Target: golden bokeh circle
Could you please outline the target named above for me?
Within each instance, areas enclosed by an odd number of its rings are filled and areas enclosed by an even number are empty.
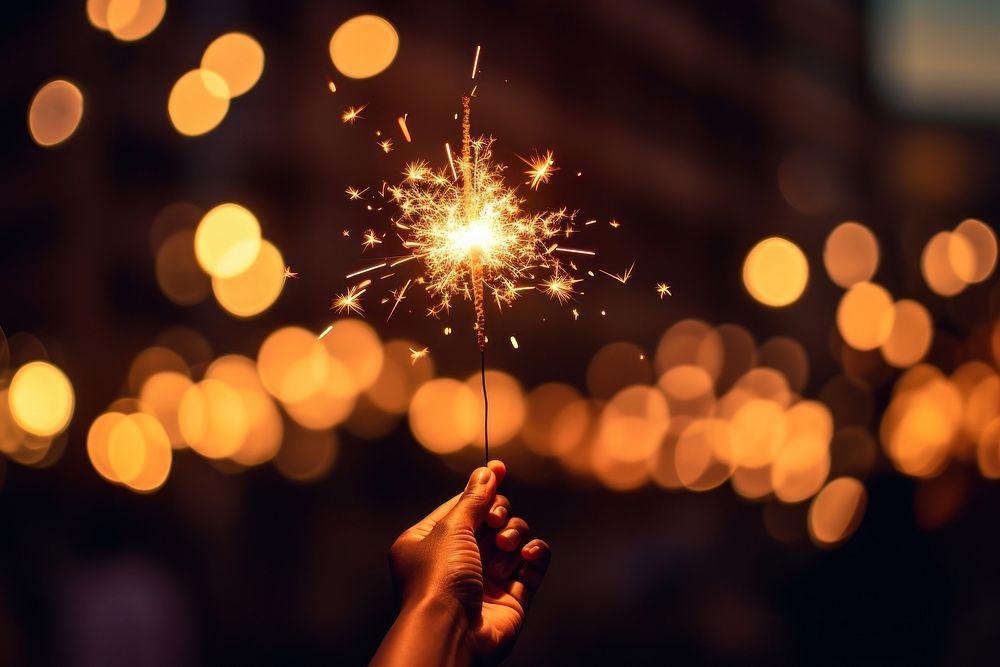
[[[399,45],[399,37],[391,23],[382,17],[374,15],[360,15],[348,20],[337,29],[330,40],[329,47],[330,56],[334,65],[341,73],[350,78],[360,79],[375,76],[387,68],[395,58]]]

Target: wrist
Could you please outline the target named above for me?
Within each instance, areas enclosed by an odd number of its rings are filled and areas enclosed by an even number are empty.
[[[404,600],[400,613],[400,617],[409,617],[423,619],[440,627],[451,627],[463,634],[468,630],[469,624],[468,616],[460,603],[456,600],[438,595],[424,595],[408,600]]]

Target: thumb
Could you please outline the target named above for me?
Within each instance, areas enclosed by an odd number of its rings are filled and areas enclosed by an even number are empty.
[[[460,496],[455,506],[448,515],[450,519],[464,526],[474,530],[484,520],[496,497],[498,482],[496,475],[488,467],[480,467],[473,471],[465,489]]]

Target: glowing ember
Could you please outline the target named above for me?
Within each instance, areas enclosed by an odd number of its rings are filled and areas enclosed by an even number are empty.
[[[350,106],[341,114],[342,122],[346,124],[354,124],[357,119],[364,119],[360,112],[365,109],[367,105],[364,104],[358,107]]]

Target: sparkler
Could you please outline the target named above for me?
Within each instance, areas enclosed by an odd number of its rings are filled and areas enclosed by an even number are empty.
[[[494,137],[471,135],[471,104],[476,88],[462,98],[460,151],[454,153],[449,143],[444,143],[446,162],[436,169],[423,159],[405,164],[402,181],[396,185],[387,185],[365,197],[369,189],[347,188],[346,193],[351,200],[368,200],[376,195],[389,200],[399,210],[392,222],[395,234],[377,233],[373,228],[363,232],[362,249],[387,248],[383,243],[397,237],[405,253],[348,274],[346,278],[365,278],[334,299],[331,307],[341,313],[363,313],[361,298],[375,279],[383,280],[396,275],[396,266],[413,261],[419,272],[382,299],[382,303],[392,303],[389,318],[417,284],[434,300],[426,315],[436,317],[448,312],[458,296],[471,301],[475,312],[474,330],[480,353],[484,403],[485,455],[489,461],[488,404],[485,370],[487,298],[500,307],[509,306],[526,291],[537,291],[564,305],[577,294],[576,264],[568,258],[591,258],[595,251],[561,246],[558,241],[580,231],[573,227],[574,214],[562,209],[539,212],[528,211],[516,185],[507,184],[504,165],[493,160]],[[551,149],[522,160],[529,166],[527,186],[531,191],[549,182],[557,168]],[[346,125],[360,118],[364,106],[348,108],[341,117]],[[396,119],[406,142],[411,140],[404,115]],[[620,276],[607,273],[624,284],[631,275],[632,267]],[[471,76],[475,79],[481,50],[477,48]],[[414,361],[426,354],[425,350],[410,349]],[[378,143],[386,153],[393,148],[389,139]],[[515,338],[510,338],[513,348],[519,347]],[[386,268],[380,276],[371,272]],[[574,320],[580,315],[573,309]]]

